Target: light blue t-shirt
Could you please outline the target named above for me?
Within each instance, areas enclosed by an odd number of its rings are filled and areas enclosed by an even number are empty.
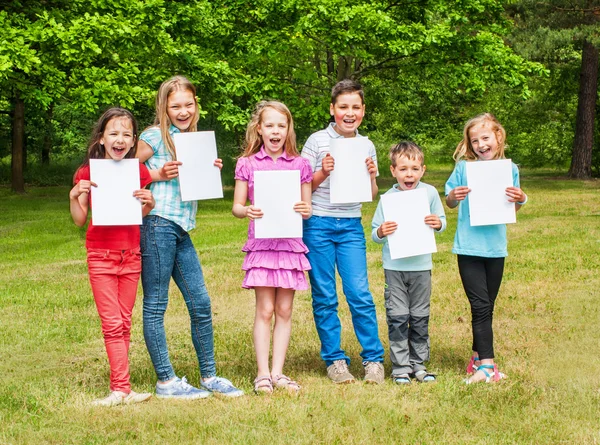
[[[376,243],[383,244],[382,254],[383,256],[383,268],[389,270],[410,272],[417,271],[424,271],[432,269],[432,254],[415,255],[411,257],[396,259],[392,259],[390,253],[389,245],[387,241],[387,237],[381,238],[377,237],[377,230],[384,221],[383,207],[380,199],[374,216],[372,222],[372,238]],[[446,218],[443,206],[437,190],[432,186],[420,181],[415,189],[426,189],[430,208],[430,213],[436,215],[440,218],[442,225],[440,229],[435,231],[439,233],[446,229]],[[397,183],[384,194],[397,193],[402,193],[403,191]]]
[[[471,226],[470,222],[469,203],[469,195],[465,199],[459,202],[458,220],[457,225],[452,252],[456,254],[472,256],[477,256],[489,258],[499,258],[508,256],[507,245],[506,225],[502,224],[481,226]],[[445,185],[445,194],[446,196],[455,188],[459,186],[467,186],[466,167],[466,160],[461,160],[455,166],[454,170]],[[519,174],[518,167],[512,162],[513,186],[520,187]],[[468,161],[471,162],[486,162],[484,161]]]

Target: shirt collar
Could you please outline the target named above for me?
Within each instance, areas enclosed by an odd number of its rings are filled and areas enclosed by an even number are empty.
[[[264,147],[264,145],[262,145],[260,149],[260,151],[255,154],[256,159],[263,160],[261,159],[271,158],[271,157],[266,151]],[[281,155],[278,159],[283,159],[287,161],[291,159],[290,157],[285,150],[284,150]]]
[[[169,129],[169,133],[172,137],[172,135],[177,133],[181,133],[181,131],[177,127],[172,124],[171,125]]]

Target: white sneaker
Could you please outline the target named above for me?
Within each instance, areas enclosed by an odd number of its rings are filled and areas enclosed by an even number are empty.
[[[107,397],[100,399],[95,400],[90,403],[94,406],[107,406],[107,407],[120,405],[123,404],[124,400],[128,395],[126,393],[119,391],[112,391]]]
[[[123,400],[123,404],[132,404],[144,402],[148,400],[152,397],[152,393],[137,393],[132,390]]]

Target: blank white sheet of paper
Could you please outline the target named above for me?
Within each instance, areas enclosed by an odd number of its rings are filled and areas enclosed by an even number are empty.
[[[330,140],[330,153],[334,160],[335,164],[334,169],[330,174],[330,202],[340,204],[345,203],[372,202],[371,179],[365,161],[370,155],[370,143],[368,138],[356,138],[342,138]]]
[[[90,159],[90,178],[98,187],[91,187],[91,199],[92,221],[95,226],[136,225],[142,225],[142,203],[132,195],[134,191],[140,189],[139,159],[124,159],[117,161],[106,159]]]
[[[218,158],[215,135],[213,131],[202,131],[198,132],[177,133],[173,135],[177,156],[177,160],[182,162],[178,169],[179,173],[180,192],[182,201],[191,201],[218,198],[223,198],[223,192],[220,169],[214,165],[214,161]]]
[[[398,225],[397,229],[393,234],[388,236],[388,243],[391,258],[396,259],[431,253],[437,252],[434,230],[424,222],[426,216],[431,214],[426,188],[393,193],[389,193],[381,196],[382,207],[385,221],[395,221]]]
[[[516,214],[515,203],[509,202],[506,193],[506,188],[513,186],[512,169],[512,163],[510,159],[502,159],[502,160],[466,162],[467,185],[471,190],[469,194],[469,209],[471,226],[479,226],[512,223],[516,223]]]
[[[282,171],[254,171],[254,206],[263,211],[263,217],[255,220],[255,238],[302,238],[302,216],[292,208],[295,204],[301,200],[300,170],[284,170]]]

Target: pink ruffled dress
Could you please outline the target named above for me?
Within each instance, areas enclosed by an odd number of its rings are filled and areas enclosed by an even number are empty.
[[[306,254],[308,249],[301,238],[267,239],[255,239],[254,221],[249,222],[248,239],[242,249],[246,254],[242,268],[246,272],[242,288],[267,287],[278,287],[297,290],[308,290],[308,283],[304,271],[311,269]],[[254,201],[254,172],[264,170],[300,170],[301,183],[312,182],[312,169],[308,161],[300,156],[290,157],[284,152],[275,162],[265,151],[263,146],[260,151],[252,156],[239,158],[236,165],[235,180],[248,181],[248,198],[253,205]]]

